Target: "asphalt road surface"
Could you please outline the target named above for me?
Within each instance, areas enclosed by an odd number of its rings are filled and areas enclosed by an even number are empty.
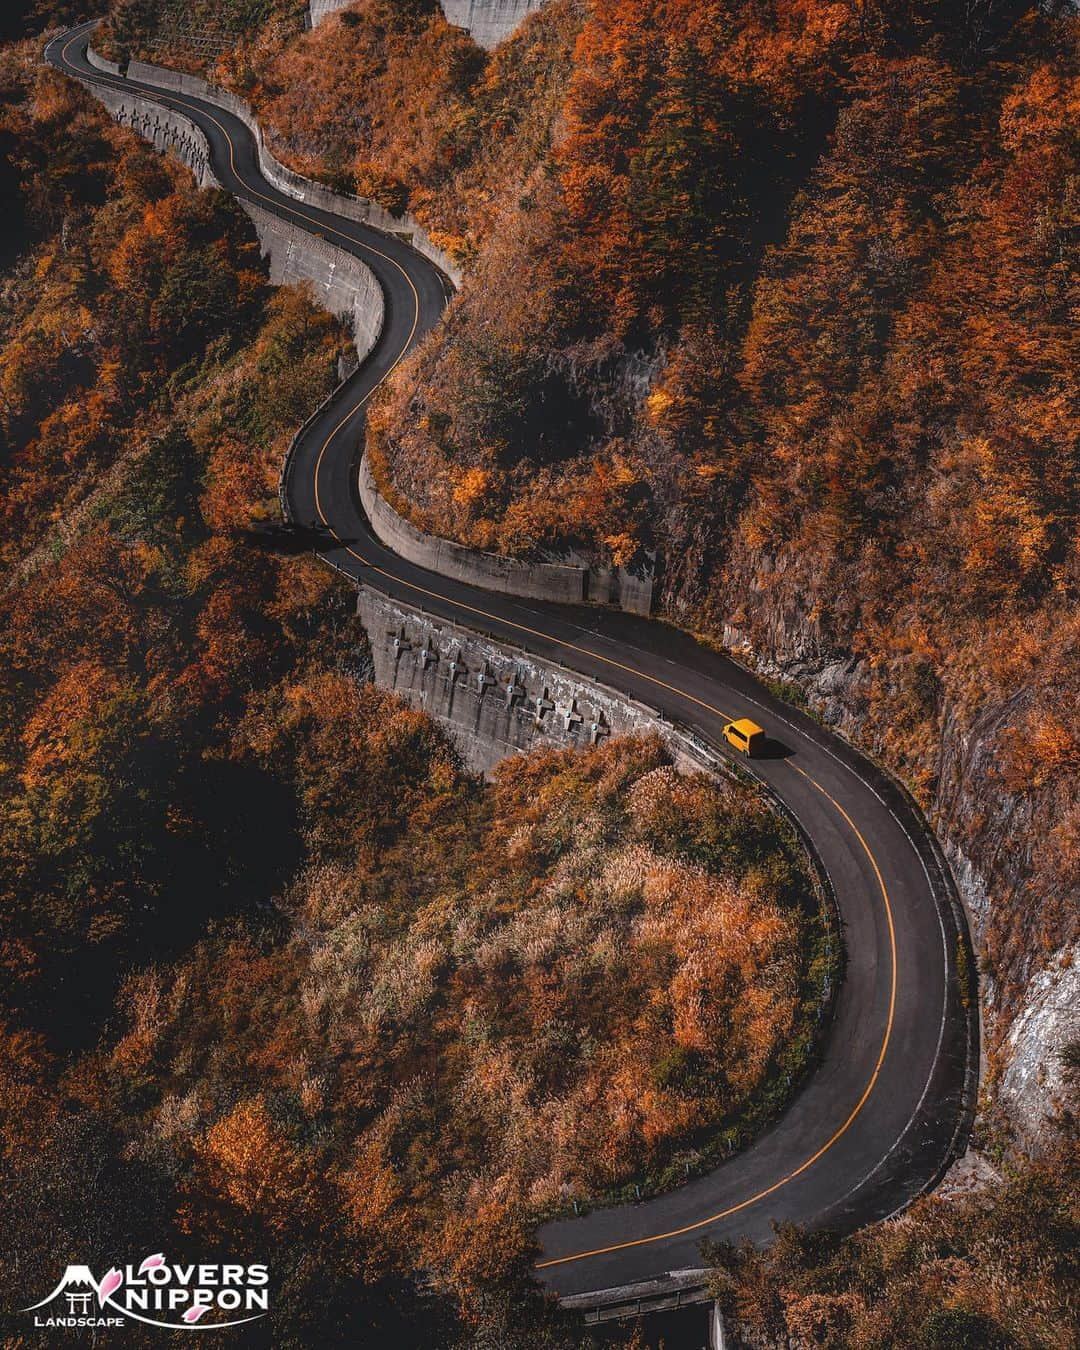
[[[203,129],[210,142],[214,174],[226,190],[323,236],[367,262],[380,282],[388,305],[384,332],[373,354],[308,425],[292,459],[285,492],[293,521],[325,531],[322,558],[364,584],[623,689],[716,742],[727,719],[750,715],[787,753],[751,762],[753,770],[798,818],[832,881],[843,927],[847,965],[821,1064],[807,1079],[782,1117],[755,1142],[709,1174],[659,1198],[548,1223],[539,1232],[538,1277],[559,1295],[609,1288],[700,1265],[700,1239],[767,1241],[776,1221],[850,1229],[891,1215],[937,1181],[964,1135],[975,1030],[961,1003],[955,964],[962,923],[919,815],[868,761],[805,715],[778,699],[742,667],[659,622],[598,608],[522,601],[456,583],[405,562],[374,539],[358,500],[356,481],[365,399],[441,317],[449,287],[435,267],[400,240],[286,197],[267,183],[258,169],[251,132],[235,116],[199,99],[102,74],[86,63],[87,24],[51,41],[45,55],[56,68],[97,84],[132,89],[183,112]]]

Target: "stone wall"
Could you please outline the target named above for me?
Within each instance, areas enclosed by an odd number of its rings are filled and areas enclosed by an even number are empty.
[[[466,30],[480,46],[489,50],[511,35],[526,16],[542,6],[544,0],[439,0],[448,22]],[[332,14],[348,6],[354,0],[310,0],[309,9],[310,26],[315,27]]]
[[[368,635],[377,684],[398,694],[447,725],[469,767],[483,773],[508,756],[544,747],[583,749],[613,735],[660,733],[667,743],[681,770],[730,773],[719,756],[685,730],[664,719],[657,710],[555,664],[390,599],[366,587],[359,588],[358,613]]]
[[[126,70],[129,78],[201,99],[233,113],[249,128],[254,138],[261,172],[274,187],[293,199],[399,237],[435,264],[457,288],[461,283],[461,271],[453,259],[431,242],[422,226],[411,215],[394,216],[372,200],[335,192],[327,186],[301,176],[280,163],[267,146],[260,126],[250,106],[235,94],[211,85],[201,77],[146,63],[132,61]]]

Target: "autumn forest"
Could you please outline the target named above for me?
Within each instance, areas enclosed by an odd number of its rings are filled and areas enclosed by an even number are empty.
[[[663,1344],[649,1325],[588,1330],[535,1282],[536,1226],[551,1216],[667,1191],[759,1137],[816,1064],[843,964],[843,937],[805,843],[751,778],[688,774],[659,736],[615,737],[586,750],[545,749],[477,775],[447,728],[378,686],[353,587],[279,529],[279,469],[296,430],[355,362],[350,333],[302,286],[273,287],[252,223],[232,198],[156,151],[40,58],[46,37],[85,16],[79,6],[40,0],[0,20],[0,848],[0,1205],[5,1233],[0,1296],[7,1345],[40,1343],[10,1312],[43,1295],[77,1254],[171,1251],[274,1264],[274,1330],[228,1344],[524,1347]],[[980,1014],[984,1062],[967,1168],[900,1218],[847,1235],[782,1227],[768,1249],[705,1244],[712,1291],[739,1343],[759,1347],[1068,1347],[1077,1323],[1079,1031],[1070,1008],[1080,889],[1080,398],[1076,337],[1080,159],[1080,21],[1066,0],[549,0],[491,52],[447,22],[436,0],[358,0],[310,31],[294,0],[111,0],[94,43],[112,60],[145,59],[201,74],[252,103],[274,155],[296,172],[414,218],[464,275],[443,319],[367,408],[367,453],[380,492],[415,527],[490,553],[652,572],[657,618],[728,653],[882,765],[925,812],[956,875],[972,932],[964,993]]]

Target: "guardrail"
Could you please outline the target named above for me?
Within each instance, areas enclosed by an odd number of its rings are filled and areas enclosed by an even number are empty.
[[[579,1313],[586,1324],[592,1325],[702,1305],[714,1301],[707,1285],[711,1272],[703,1268],[670,1272],[655,1278],[633,1284],[564,1297],[559,1301],[562,1308]]]

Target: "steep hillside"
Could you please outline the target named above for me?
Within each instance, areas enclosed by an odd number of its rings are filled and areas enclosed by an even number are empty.
[[[271,291],[249,223],[227,197],[197,192],[190,177],[117,128],[72,84],[38,67],[36,46],[0,52],[0,134],[24,217],[9,235],[15,255],[4,274],[0,320],[0,517],[2,521],[3,800],[0,851],[5,900],[4,963],[22,978],[9,997],[25,1017],[71,1047],[94,1035],[109,1007],[115,973],[134,949],[152,955],[190,939],[213,914],[247,904],[295,854],[295,832],[283,828],[277,854],[249,830],[262,811],[281,813],[283,801],[266,777],[229,761],[227,729],[253,683],[294,659],[311,631],[309,607],[326,582],[300,559],[291,573],[263,545],[262,525],[275,516],[280,457],[312,397],[332,387],[346,336],[301,293]]]
[[[241,5],[219,5],[219,20],[237,34],[221,51],[200,51],[192,44],[203,28],[194,11],[178,31],[160,0],[153,4],[114,5],[94,41],[101,50],[119,59],[133,55],[200,72],[249,99],[256,107],[274,153],[292,168],[346,191],[373,197],[390,210],[411,210],[448,252],[465,262],[474,256],[516,194],[548,155],[583,11],[581,5],[561,0],[531,17],[513,42],[488,55],[446,21],[436,0],[362,0],[298,39],[277,23],[243,24]]]
[[[261,931],[220,930],[171,967],[136,974],[124,986],[124,1036],[83,1072],[123,1117],[139,1158],[184,1176],[179,1223],[194,1232],[224,1230],[235,1247],[274,1231],[310,1248],[313,1217],[374,1275],[398,1269],[457,1298],[467,1318],[488,1298],[522,1285],[537,1217],[635,1178],[650,1180],[675,1156],[666,1184],[696,1160],[695,1146],[726,1139],[799,1023],[800,972],[810,927],[797,906],[798,872],[773,849],[769,816],[735,794],[675,778],[656,743],[615,742],[589,755],[551,754],[508,766],[488,792],[466,782],[430,722],[329,673],[274,689],[249,715],[243,731],[263,765],[292,765],[308,843],[305,868],[275,907],[284,939],[272,944]],[[250,1151],[251,1131],[267,1146]]]
[[[5,1309],[52,1285],[73,1251],[99,1261],[141,1247],[273,1262],[275,1344],[568,1346],[571,1337],[527,1280],[538,1217],[633,1185],[668,1186],[762,1127],[811,1057],[831,960],[800,848],[749,788],[677,777],[656,741],[615,741],[587,755],[549,754],[515,765],[489,786],[464,773],[454,748],[432,722],[364,683],[369,656],[346,589],[276,522],[277,473],[292,431],[335,380],[345,334],[298,290],[271,290],[249,221],[223,193],[197,193],[188,175],[111,122],[80,88],[39,65],[37,44],[0,48],[0,145],[17,202],[0,294],[0,550],[6,577],[0,600],[0,880],[5,914],[0,943],[0,1215],[11,1260],[0,1271]]]
[[[673,781],[653,745],[619,745],[581,762],[552,757],[486,791],[466,777],[433,725],[356,686],[363,645],[329,579],[262,532],[287,434],[333,377],[341,334],[297,295],[269,298],[245,221],[137,147],[50,75],[30,76],[28,48],[0,66],[2,164],[14,211],[1,310],[6,667],[0,864],[10,911],[2,964],[19,989],[2,1046],[6,1224],[34,1274],[54,1262],[57,1230],[77,1247],[200,1241],[286,1253],[285,1326],[295,1344],[335,1324],[398,1344],[564,1344],[521,1290],[530,1221],[560,1199],[626,1184],[642,1159],[655,1177],[760,1097],[807,971],[790,954],[807,929],[780,852],[764,867],[724,834],[724,819],[761,824],[757,806]],[[758,1344],[1066,1345],[1075,1319],[1076,888],[1080,878],[1076,341],[1078,22],[1070,5],[709,0],[555,0],[487,58],[425,4],[362,3],[305,37],[293,7],[231,3],[202,9],[141,0],[115,6],[110,50],[207,69],[257,102],[278,154],[303,170],[417,213],[469,269],[447,319],[371,416],[372,458],[386,494],[418,523],[476,546],[526,554],[567,547],[625,563],[657,548],[665,615],[744,654],[893,767],[926,807],[950,853],[974,923],[990,1071],[977,1136],[1001,1176],[980,1165],[974,1194],[924,1200],[910,1217],[845,1242],[785,1233],[769,1254],[715,1252],[723,1302]],[[715,1017],[738,1022],[738,1054],[717,1045]],[[726,973],[721,987],[700,978],[703,945]]]
[[[841,1240],[830,1234],[806,1235],[785,1228],[766,1252],[714,1247],[708,1254],[716,1269],[715,1289],[728,1321],[755,1350],[819,1347],[854,1350],[900,1345],[928,1350],[1067,1350],[1075,1344],[1078,1229],[1078,1161],[1075,1123],[1069,1122],[1063,1134],[1055,1131],[1046,1160],[1025,1161],[980,1191],[925,1199],[902,1219]],[[1077,1081],[1073,1071],[1068,1092],[1075,1110]]]
[[[1029,1146],[1061,1086],[1052,1053],[1077,1033],[1067,1009],[1076,1002],[1080,686],[1077,671],[1078,364],[1075,340],[1078,22],[1070,6],[825,3],[554,1],[487,59],[426,6],[392,8],[367,0],[298,41],[242,47],[216,69],[255,95],[280,146],[297,164],[416,211],[469,263],[469,279],[441,329],[396,380],[370,421],[372,463],[385,494],[420,526],[482,548],[525,555],[568,548],[625,564],[658,549],[660,603],[669,616],[799,685],[815,706],[897,772],[926,807],[953,856],[975,927],[994,1088]]]

